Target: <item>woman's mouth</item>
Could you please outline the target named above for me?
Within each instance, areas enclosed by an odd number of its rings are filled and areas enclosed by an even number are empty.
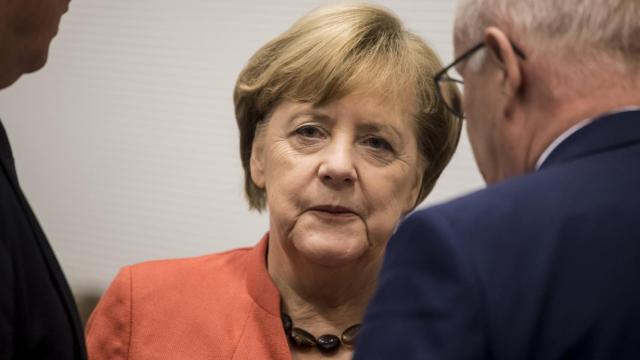
[[[326,219],[333,220],[348,220],[358,216],[355,211],[349,208],[341,206],[325,205],[315,206],[307,210],[313,213],[313,214]]]

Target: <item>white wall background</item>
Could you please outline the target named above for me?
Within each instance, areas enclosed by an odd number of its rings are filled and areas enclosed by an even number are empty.
[[[10,136],[22,185],[54,248],[76,294],[102,291],[122,265],[158,258],[190,256],[255,244],[267,229],[267,216],[249,212],[242,193],[243,178],[238,152],[238,136],[232,104],[232,90],[237,75],[252,53],[267,41],[284,30],[303,14],[326,2],[318,0],[238,0],[234,1],[196,0],[84,0],[71,2],[71,10],[63,17],[60,31],[51,48],[50,59],[45,69],[23,78],[16,84],[0,93],[0,116]],[[396,12],[409,28],[421,35],[448,61],[452,59],[451,32],[455,2],[451,0],[388,0],[379,2]],[[483,186],[465,136],[458,152],[426,204],[446,200]]]

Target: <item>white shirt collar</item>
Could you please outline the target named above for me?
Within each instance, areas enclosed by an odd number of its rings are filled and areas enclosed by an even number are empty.
[[[564,132],[551,143],[543,152],[538,159],[535,169],[538,170],[556,148],[569,137],[579,130],[591,123],[595,120],[592,118],[583,120],[571,127]],[[613,110],[600,116],[602,116],[631,111],[636,111],[640,110],[640,106],[628,106]]]

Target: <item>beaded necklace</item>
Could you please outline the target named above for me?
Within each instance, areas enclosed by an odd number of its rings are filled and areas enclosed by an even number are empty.
[[[299,349],[306,350],[317,347],[319,351],[325,354],[330,354],[335,352],[339,349],[341,345],[352,346],[355,344],[358,332],[361,327],[361,324],[356,324],[349,327],[342,333],[340,337],[332,334],[328,334],[322,335],[316,338],[306,330],[294,326],[291,317],[283,311],[281,317],[285,333],[289,341]]]

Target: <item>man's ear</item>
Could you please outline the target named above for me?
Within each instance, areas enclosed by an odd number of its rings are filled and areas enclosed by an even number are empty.
[[[262,130],[261,132],[258,125],[252,145],[251,155],[250,160],[250,168],[251,176],[252,180],[257,187],[263,189],[265,188],[264,161],[264,135]]]
[[[520,64],[519,58],[508,36],[503,31],[496,27],[488,27],[485,31],[485,43],[490,52],[492,52],[501,66],[502,72],[502,88],[505,94],[511,99],[515,99],[515,97],[520,91],[523,84],[523,73]],[[514,104],[508,104],[507,110]]]

